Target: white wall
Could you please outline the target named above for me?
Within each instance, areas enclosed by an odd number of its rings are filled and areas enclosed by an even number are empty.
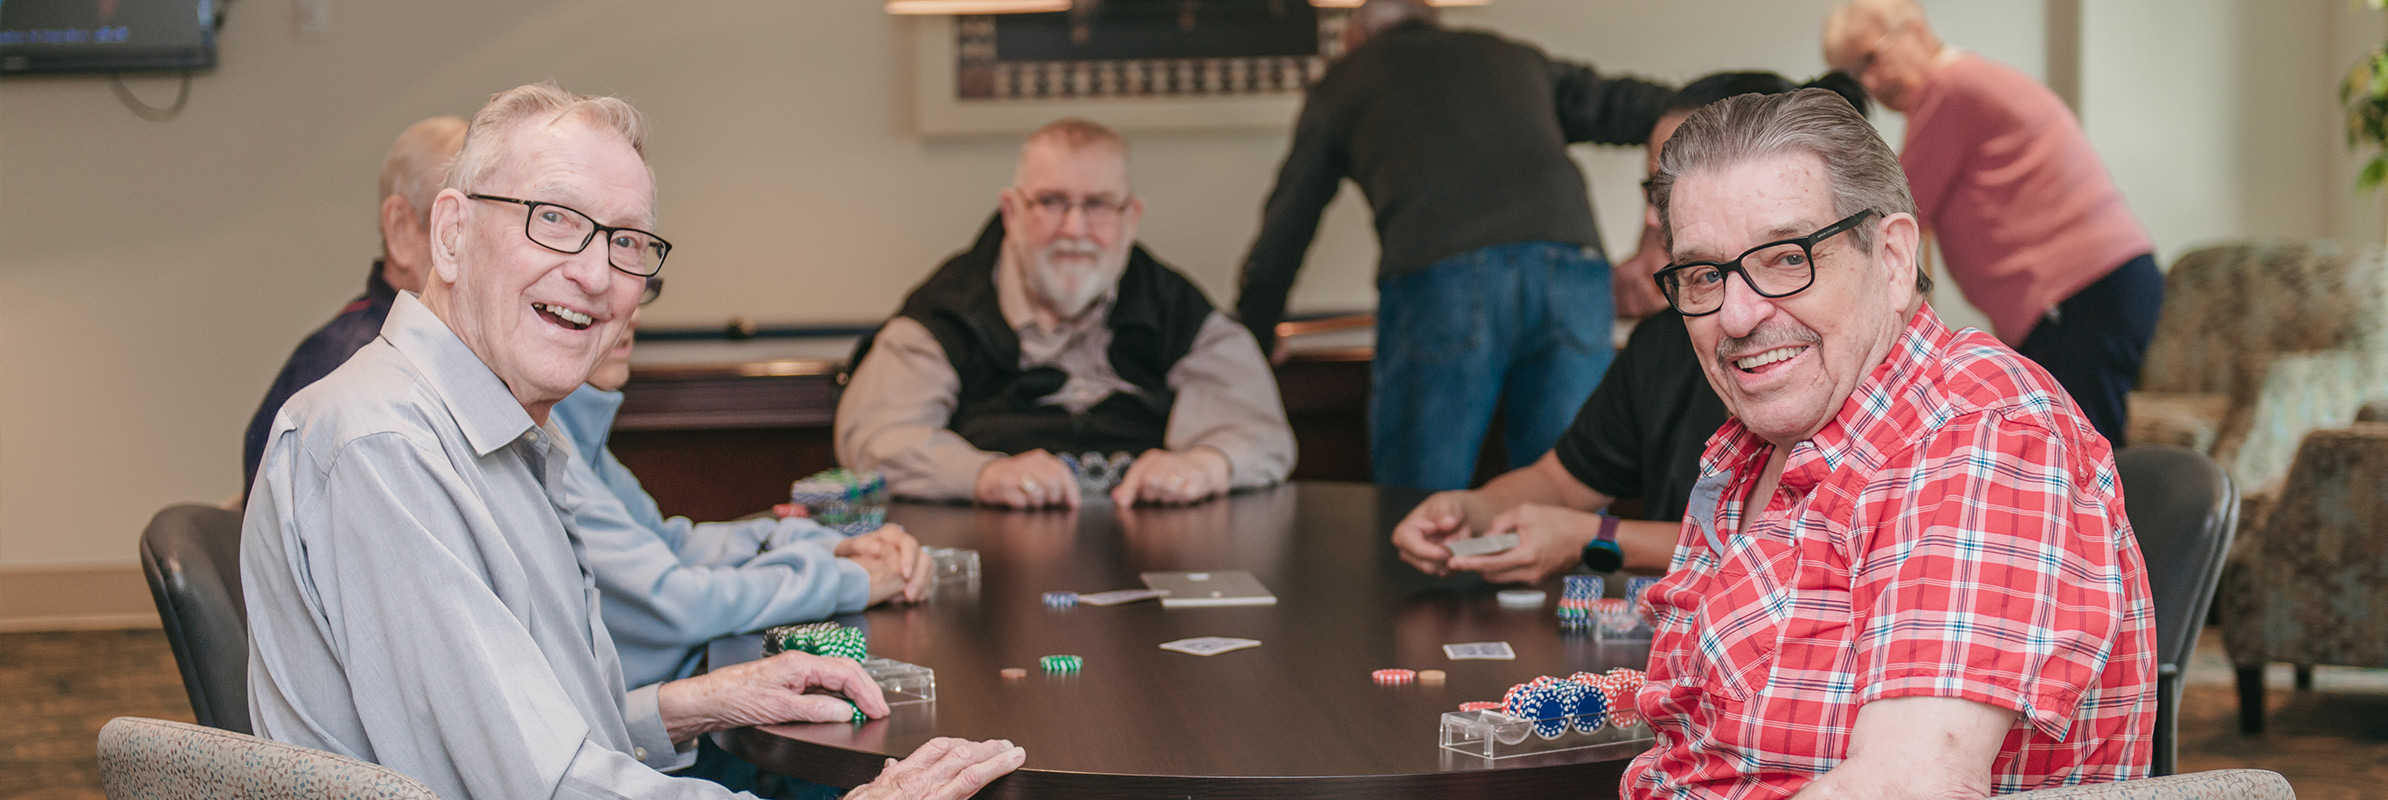
[[[332,2],[329,33],[303,40],[292,33],[287,2],[232,3],[220,69],[197,79],[187,112],[167,123],[144,122],[120,107],[101,78],[0,79],[0,316],[0,568],[130,563],[138,530],[153,510],[176,501],[221,499],[237,489],[240,432],[287,350],[359,289],[374,248],[372,177],[389,139],[414,118],[469,111],[492,90],[551,76],[578,90],[624,94],[653,116],[665,235],[676,241],[670,296],[648,313],[655,324],[714,324],[736,313],[764,322],[851,321],[879,316],[940,257],[965,244],[1009,174],[1010,141],[923,141],[910,132],[911,22],[886,16],[869,0],[721,0],[695,5],[612,0]],[[1537,41],[1554,53],[1676,82],[1722,68],[1772,68],[1803,79],[1821,69],[1815,31],[1831,0],[1504,0],[1451,18]],[[1285,140],[1283,131],[1138,136],[1135,171],[1150,205],[1143,238],[1225,302]],[[2273,170],[2240,169],[2232,115],[2152,104],[2104,115],[2092,99],[2091,127],[2111,157],[2147,142],[2099,127],[2110,115],[2147,114],[2198,131],[2182,152],[2199,160],[2116,168],[2132,198],[2179,193],[2150,227],[2231,234],[2271,223],[2263,195],[2225,202],[2207,184],[2179,192],[2146,181],[2171,171],[2225,174],[2215,186],[2265,190]],[[1374,249],[1364,207],[1350,194],[1334,208],[1294,300],[1297,308],[1369,307]],[[1927,3],[1951,40],[2038,73],[2044,56],[2041,3],[1943,0]],[[1580,147],[1608,242],[1630,249],[1638,227],[1639,152]],[[2276,56],[2277,40],[2319,33],[2286,20],[2253,34],[2214,24],[2184,32],[2247,45],[2242,64]],[[153,104],[172,100],[173,79],[143,76],[129,82]],[[2090,60],[2090,91],[2133,81]],[[2159,3],[2104,0],[2156,17]],[[2312,113],[2283,98],[2279,114]]]

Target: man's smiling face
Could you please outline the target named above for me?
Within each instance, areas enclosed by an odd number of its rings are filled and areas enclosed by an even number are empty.
[[[1811,436],[1831,419],[1857,387],[1886,357],[1915,303],[1911,246],[1914,218],[1903,213],[1861,223],[1876,229],[1871,248],[1862,248],[1853,232],[1832,237],[1814,246],[1814,284],[1795,294],[1770,300],[1755,293],[1742,275],[1727,275],[1724,304],[1715,313],[1686,319],[1690,335],[1709,381],[1734,415],[1759,436],[1785,447]],[[1676,181],[1671,195],[1672,262],[1728,261],[1757,245],[1811,235],[1846,216],[1836,212],[1822,158],[1795,151],[1687,174]]]
[[[435,279],[450,296],[432,307],[535,416],[582,384],[606,353],[627,333],[645,280],[611,267],[605,242],[592,242],[577,255],[557,252],[534,243],[525,236],[525,213],[561,213],[551,209],[469,199],[452,189],[442,193],[435,211],[435,236],[454,236],[451,247],[435,246]],[[522,121],[509,135],[506,159],[471,191],[568,206],[607,226],[653,228],[653,181],[638,153],[618,135],[569,115],[558,119]],[[453,227],[439,229],[453,215]]]

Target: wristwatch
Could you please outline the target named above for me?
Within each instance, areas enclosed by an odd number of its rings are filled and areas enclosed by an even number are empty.
[[[1616,533],[1620,522],[1619,518],[1605,514],[1597,514],[1600,519],[1600,526],[1596,537],[1582,548],[1580,556],[1582,564],[1588,569],[1598,572],[1613,572],[1623,567],[1624,559],[1621,548],[1616,541]]]

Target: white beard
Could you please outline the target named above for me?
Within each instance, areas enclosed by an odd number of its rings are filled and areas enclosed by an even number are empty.
[[[1095,301],[1108,292],[1124,268],[1124,257],[1116,264],[1091,241],[1056,240],[1032,254],[1027,272],[1029,288],[1062,319],[1075,319],[1091,307]],[[1058,255],[1075,255],[1081,258],[1060,259]]]

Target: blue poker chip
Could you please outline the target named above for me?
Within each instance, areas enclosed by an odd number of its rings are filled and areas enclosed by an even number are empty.
[[[1563,583],[1562,599],[1571,600],[1590,600],[1601,596],[1605,588],[1604,578],[1596,575],[1571,575],[1564,576]]]
[[[1595,733],[1607,723],[1607,699],[1604,693],[1596,687],[1582,684],[1572,684],[1577,686],[1577,706],[1573,716],[1575,730],[1584,733]]]
[[[1048,592],[1043,594],[1043,603],[1047,606],[1053,608],[1066,608],[1076,606],[1079,602],[1079,594],[1075,592],[1058,591],[1060,592]]]
[[[1544,739],[1554,739],[1566,732],[1569,726],[1567,716],[1563,708],[1561,684],[1551,683],[1536,687],[1530,693],[1528,706],[1536,735]]]

